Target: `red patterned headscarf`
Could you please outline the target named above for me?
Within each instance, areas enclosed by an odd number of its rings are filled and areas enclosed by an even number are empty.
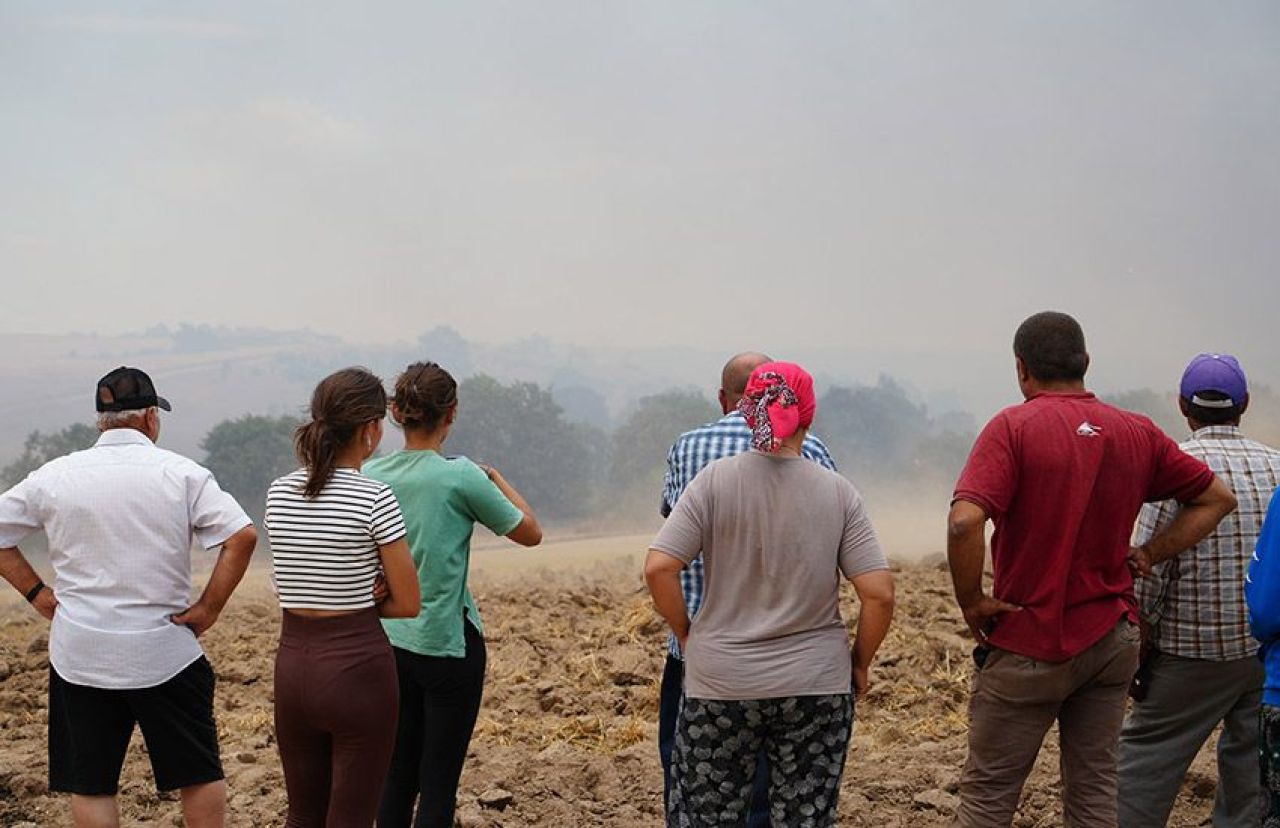
[[[794,363],[773,362],[760,365],[753,371],[738,407],[752,431],[752,446],[759,451],[775,452],[781,442],[801,429],[811,425],[817,409],[812,377],[802,368]]]

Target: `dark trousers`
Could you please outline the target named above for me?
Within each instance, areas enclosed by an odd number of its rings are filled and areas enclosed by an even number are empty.
[[[1212,819],[1215,828],[1258,828],[1260,791],[1256,772],[1259,716],[1265,671],[1256,656],[1226,662],[1192,659],[1157,651],[1151,656],[1147,698],[1132,705],[1120,736],[1118,816],[1120,828],[1163,828],[1167,823],[1188,769],[1207,739],[1220,727],[1217,744],[1218,782]]]
[[[158,686],[138,689],[104,689],[68,683],[51,664],[49,668],[49,790],[91,796],[114,796],[118,791],[119,777],[135,725],[141,729],[159,791],[170,791],[224,779],[213,707],[216,678],[208,660],[203,656]]]
[[[1259,751],[1261,790],[1260,802],[1261,820],[1259,824],[1264,828],[1280,828],[1280,707],[1262,704],[1259,723]]]
[[[483,637],[470,622],[464,622],[466,653],[464,658],[426,656],[394,647],[400,690],[400,707],[395,749],[378,813],[378,828],[407,828],[412,823],[415,828],[449,828],[453,827],[457,788],[481,703],[486,663],[486,649]],[[415,800],[418,815],[413,819]]]
[[[661,683],[659,721],[659,749],[664,777],[664,814],[668,813],[672,782],[672,756],[683,691],[683,661],[668,654]],[[761,749],[757,759],[749,814],[747,824],[748,828],[770,828],[768,795],[770,772],[767,754]]]
[[[853,707],[850,693],[731,701],[685,698],[682,705],[673,749],[672,790],[667,815],[667,828],[699,828],[747,824],[760,752],[766,752],[771,760],[770,813],[773,824],[798,828],[835,828],[840,783],[853,726]]]
[[[287,828],[370,825],[377,810],[379,795],[391,756],[396,725],[397,690],[394,658],[375,609],[353,614],[320,618],[305,618],[285,611],[275,669],[275,723],[288,797]]]

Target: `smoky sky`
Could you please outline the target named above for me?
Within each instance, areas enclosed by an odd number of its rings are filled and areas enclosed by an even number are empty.
[[[0,9],[0,267],[9,332],[129,331],[182,322],[311,329],[366,342],[406,341],[441,323],[490,342],[537,334],[589,346],[675,346],[821,353],[860,374],[898,359],[939,376],[972,374],[974,360],[1002,358],[989,372],[1005,382],[1011,331],[1026,314],[1049,307],[1070,311],[1084,322],[1098,369],[1113,386],[1159,384],[1197,350],[1237,351],[1256,375],[1275,383],[1280,244],[1280,6],[1270,2],[722,2],[354,3],[250,2],[6,2]]]

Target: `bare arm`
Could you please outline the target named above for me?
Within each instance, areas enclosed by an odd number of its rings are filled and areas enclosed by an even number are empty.
[[[528,547],[536,546],[541,543],[543,535],[540,525],[533,511],[527,502],[513,486],[495,469],[489,466],[483,467],[490,479],[508,499],[524,514],[524,518],[512,531],[507,533],[506,537],[521,545]]]
[[[384,576],[389,596],[378,604],[380,617],[391,618],[402,618],[417,617],[421,607],[420,585],[417,572],[406,540],[402,538],[392,543],[379,547]]]
[[[230,597],[242,579],[249,565],[257,540],[257,532],[253,525],[249,524],[238,531],[225,541],[205,589],[198,600],[185,611],[171,618],[173,623],[188,626],[198,638],[215,623]]]
[[[43,581],[17,547],[0,548],[0,575],[20,593],[25,595]],[[48,620],[52,620],[57,601],[51,588],[45,586],[32,601],[33,608]]]
[[[875,654],[886,636],[892,619],[895,603],[895,588],[892,574],[887,570],[877,570],[856,576],[850,580],[858,596],[860,604],[856,635],[852,652],[852,666],[855,691],[859,697],[865,696],[870,687],[870,667]]]
[[[654,549],[650,549],[645,560],[644,575],[658,613],[666,620],[676,638],[681,650],[685,647],[691,624],[680,583],[679,574],[685,567],[683,561],[667,553]]]
[[[982,577],[986,551],[985,528],[987,517],[985,511],[978,505],[965,500],[957,500],[952,506],[948,521],[948,560],[956,597],[966,622],[976,641],[985,642],[989,625],[999,613],[1021,610],[1016,606],[996,599],[983,593]]]
[[[1214,531],[1220,521],[1237,507],[1237,499],[1232,491],[1216,476],[1213,483],[1198,497],[1183,505],[1171,522],[1140,546],[1131,549],[1130,562],[1135,574],[1141,577],[1149,576],[1154,566],[1174,557],[1192,547]]]

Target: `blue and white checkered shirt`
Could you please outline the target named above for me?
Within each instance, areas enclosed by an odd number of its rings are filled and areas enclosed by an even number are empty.
[[[683,493],[698,473],[712,461],[737,455],[750,449],[752,433],[741,413],[733,412],[716,421],[683,434],[675,441],[668,454],[661,509],[662,516],[668,516]],[[696,615],[702,604],[704,591],[703,563],[700,556],[681,572],[682,590],[690,618]],[[816,436],[808,435],[802,447],[802,456],[836,472],[836,465],[825,445]],[[682,656],[673,634],[669,639],[669,651],[676,659]]]

